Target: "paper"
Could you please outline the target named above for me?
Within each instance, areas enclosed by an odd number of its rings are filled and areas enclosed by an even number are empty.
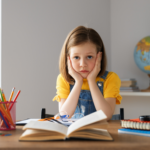
[[[61,122],[59,123],[67,126],[68,126],[72,124],[74,122],[78,120],[79,119],[65,119],[64,121],[60,120],[56,120],[59,122],[57,122],[54,120],[50,120],[50,122],[52,122],[56,123]],[[24,125],[30,122],[31,121],[37,121],[41,119],[27,119],[20,121],[16,122],[16,125]]]
[[[27,119],[20,121],[16,122],[16,125],[24,125],[30,122],[31,121],[37,121],[41,119]]]

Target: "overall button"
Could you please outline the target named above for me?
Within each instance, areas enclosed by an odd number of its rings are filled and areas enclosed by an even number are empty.
[[[102,86],[102,83],[98,82],[98,85],[99,87]]]

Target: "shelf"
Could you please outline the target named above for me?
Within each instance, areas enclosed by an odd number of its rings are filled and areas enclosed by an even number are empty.
[[[150,96],[150,92],[120,92],[120,95],[123,96]]]

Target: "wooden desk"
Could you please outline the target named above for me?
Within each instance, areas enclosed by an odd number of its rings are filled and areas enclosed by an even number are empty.
[[[120,123],[120,121],[110,121],[106,128],[112,136],[114,140],[115,141],[95,141],[79,140],[57,141],[37,142],[19,142],[18,140],[21,134],[23,133],[22,126],[17,126],[17,129],[13,131],[0,131],[1,134],[1,132],[6,133],[10,133],[13,135],[9,136],[0,136],[0,150],[4,149],[6,150],[7,149],[11,150],[13,149],[17,150],[19,149],[23,150],[28,150],[35,149],[40,150],[51,149],[49,150],[56,149],[65,149],[63,150],[70,149],[78,150],[81,149],[86,149],[93,150],[97,149],[122,150],[120,149],[129,150],[133,149],[138,150],[142,150],[149,149],[150,147],[150,137],[140,136],[124,134],[120,134],[118,133],[118,129],[121,128]]]

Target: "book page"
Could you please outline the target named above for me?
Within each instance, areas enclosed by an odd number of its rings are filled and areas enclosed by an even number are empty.
[[[89,124],[93,124],[92,123],[106,119],[107,117],[102,110],[98,110],[100,111],[97,111],[93,113],[83,117],[83,118],[80,119],[75,122],[68,127],[67,135],[68,135],[72,132],[80,128]]]
[[[31,121],[23,127],[23,130],[30,129],[37,129],[42,130],[53,131],[61,133],[65,135],[67,134],[68,127],[64,126],[65,125],[57,124],[52,122],[46,121]]]
[[[107,130],[103,129],[98,129],[92,128],[94,129],[88,129],[80,130],[78,131],[77,129],[77,131],[70,134],[69,137],[74,137],[87,139],[91,139],[106,140],[113,140],[113,139]]]
[[[39,141],[52,140],[56,140],[63,139],[63,140],[67,137],[63,134],[54,132],[54,131],[39,130],[33,129],[35,130],[31,129],[27,129],[21,136],[19,139],[19,140],[26,141]]]

